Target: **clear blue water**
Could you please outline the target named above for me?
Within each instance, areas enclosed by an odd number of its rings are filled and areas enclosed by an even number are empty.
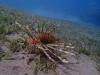
[[[10,6],[17,9],[27,11],[25,12],[30,12],[37,15],[50,17],[60,19],[68,20],[82,23],[86,23],[93,24],[97,26],[100,26],[100,0],[0,0],[0,4],[2,5],[3,3],[3,5]]]

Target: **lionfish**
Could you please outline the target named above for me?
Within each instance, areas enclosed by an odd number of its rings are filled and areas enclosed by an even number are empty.
[[[60,67],[58,64],[65,66],[63,65],[65,64],[72,63],[70,62],[66,59],[68,57],[63,57],[63,55],[68,55],[66,54],[72,55],[76,55],[69,50],[67,50],[68,48],[72,49],[75,47],[71,46],[71,42],[70,44],[66,46],[66,43],[62,43],[60,39],[59,38],[58,39],[55,31],[56,27],[55,25],[47,25],[47,26],[39,24],[35,27],[33,26],[35,25],[31,26],[32,25],[23,26],[17,22],[16,23],[28,36],[29,37],[25,39],[25,41],[28,52],[32,54],[32,53],[38,55],[42,55],[40,56],[41,58],[44,57],[47,59],[48,62],[48,60],[57,66]],[[27,62],[29,62],[29,63],[33,60],[31,60]]]

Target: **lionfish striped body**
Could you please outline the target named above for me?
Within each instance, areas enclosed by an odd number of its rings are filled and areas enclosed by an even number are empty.
[[[38,34],[38,35],[36,39],[33,39],[29,37],[27,40],[27,44],[28,43],[34,44],[33,45],[42,43],[43,44],[51,44],[56,42],[57,40],[54,36],[47,33],[42,33]]]

